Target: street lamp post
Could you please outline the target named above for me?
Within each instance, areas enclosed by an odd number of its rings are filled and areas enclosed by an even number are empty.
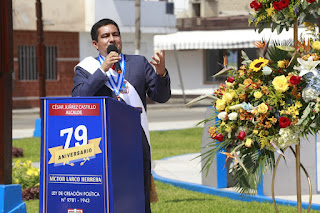
[[[140,26],[141,20],[140,16],[141,6],[141,1],[139,0],[135,0],[135,54],[138,55],[140,51],[140,41],[141,35]]]
[[[0,184],[12,184],[12,84],[13,62],[13,34],[12,11],[12,0],[2,0],[0,3],[0,17],[1,22],[0,27],[0,38],[1,42],[0,51]]]
[[[39,97],[45,97],[46,95],[46,80],[45,61],[45,51],[43,31],[42,11],[42,7],[41,0],[36,0],[36,7],[37,27],[37,68],[39,76]],[[39,103],[41,107],[41,102],[39,99]]]

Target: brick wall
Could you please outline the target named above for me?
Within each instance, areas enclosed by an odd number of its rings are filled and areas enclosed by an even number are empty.
[[[44,32],[44,44],[50,46],[57,46],[57,80],[50,80],[46,81],[46,93],[47,97],[52,96],[70,96],[73,85],[73,74],[74,76],[73,68],[79,61],[79,37],[78,33],[72,32]],[[18,80],[18,46],[23,45],[36,45],[37,43],[36,31],[21,31],[17,30],[13,33],[14,38],[13,42],[14,52],[14,73],[13,96],[13,108],[24,108],[39,107],[39,81],[34,81]]]

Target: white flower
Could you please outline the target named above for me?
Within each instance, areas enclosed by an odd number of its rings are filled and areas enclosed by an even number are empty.
[[[236,120],[238,115],[238,113],[234,112],[233,112],[229,114],[228,115],[229,120]]]
[[[266,66],[262,68],[262,71],[264,75],[270,75],[272,73],[272,69],[270,67]]]
[[[304,101],[308,102],[312,100],[314,100],[320,95],[315,89],[308,87],[307,87],[303,89],[302,93],[302,97],[304,100]]]
[[[237,105],[230,106],[229,109],[232,110],[237,110],[241,108],[242,106],[242,104],[235,104]]]
[[[222,120],[226,120],[227,118],[227,113],[225,112],[221,112],[218,114],[218,118]]]
[[[316,67],[320,62],[320,61],[313,61],[313,56],[310,56],[307,61],[300,58],[297,59],[297,60],[300,64],[300,66],[298,67],[294,66],[294,69],[299,70],[300,72],[299,76],[302,76],[310,72],[312,72],[315,77],[317,75],[317,71]]]
[[[295,145],[299,143],[300,133],[299,126],[295,126],[293,127],[285,128],[281,128],[279,131],[279,137],[278,135],[275,139],[274,137],[274,142],[278,147],[282,149],[292,145]]]

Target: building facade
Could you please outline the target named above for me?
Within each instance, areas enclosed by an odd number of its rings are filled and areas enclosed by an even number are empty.
[[[109,18],[115,20],[119,25],[121,32],[123,44],[123,52],[127,54],[135,54],[134,44],[135,38],[135,0],[77,0],[75,8],[75,1],[67,0],[58,0],[54,1],[46,0],[42,0],[42,4],[44,31],[44,41],[46,56],[46,96],[70,96],[73,85],[73,68],[82,59],[88,56],[97,56],[97,52],[92,46],[90,31],[93,24],[97,21],[103,18]],[[35,1],[13,1],[14,54],[13,93],[13,108],[24,108],[39,107],[39,84],[37,66],[36,62],[37,58],[36,49],[37,41]],[[165,1],[141,1],[141,39],[140,54],[146,56],[149,60],[153,54],[153,36],[157,34],[164,34],[176,32],[176,20],[173,11],[172,3]]]
[[[260,34],[254,31],[254,27],[248,25],[249,12],[253,12],[250,6],[251,0],[233,0],[229,1],[217,0],[191,0],[184,2],[177,0],[173,0],[177,4],[175,13],[177,14],[177,26],[178,32],[165,35],[158,35],[154,37],[154,44],[156,49],[162,49],[166,50],[166,65],[170,73],[171,79],[172,96],[179,96],[184,95],[193,97],[205,94],[212,94],[215,89],[226,80],[227,73],[216,77],[212,76],[224,68],[224,61],[223,56],[227,57],[228,67],[240,68],[242,59],[242,51],[246,52],[250,59],[255,59],[259,54],[259,49],[254,45],[255,41],[268,40],[268,39],[282,41],[292,38],[292,32],[283,32],[280,36],[275,32],[272,33],[270,29],[266,29]]]

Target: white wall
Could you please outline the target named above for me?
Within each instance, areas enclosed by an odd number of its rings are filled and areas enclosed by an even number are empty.
[[[176,31],[176,19],[174,15],[170,14],[166,14],[166,2],[162,1],[145,1],[141,0],[141,32],[164,33],[170,33]],[[95,0],[95,22],[103,18],[109,18],[114,20],[120,27],[122,32],[128,32],[135,33],[135,1],[131,1],[101,0]]]
[[[208,85],[203,83],[204,68],[203,63],[203,50],[187,50],[185,51],[177,51],[177,55],[180,67],[183,84],[185,90],[185,94],[190,95],[212,94],[214,85]],[[177,95],[182,93],[181,85],[178,71],[176,59],[174,51],[166,50],[166,66],[170,74],[171,82],[171,86],[172,94]]]
[[[42,0],[42,18],[44,26],[44,31],[63,31],[72,32],[83,31],[85,28],[85,2],[90,0],[78,0],[75,7],[75,1],[71,0]],[[12,1],[13,21],[13,30],[36,30],[36,6],[35,8],[36,0],[30,0],[24,1],[20,0]]]

